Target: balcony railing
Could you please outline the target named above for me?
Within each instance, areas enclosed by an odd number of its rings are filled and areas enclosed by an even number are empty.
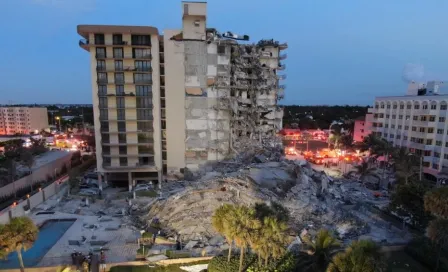
[[[282,50],[289,48],[288,47],[287,43],[281,43],[283,44],[279,44],[279,49]]]
[[[277,79],[282,80],[286,79],[288,77],[285,75],[277,75]]]
[[[103,41],[99,43],[95,43],[95,41],[92,41],[88,39],[82,39],[79,41],[79,45],[82,46],[90,46],[88,45],[96,46],[94,45],[103,46],[121,46],[132,45],[127,41],[115,41],[109,42],[107,43]],[[142,45],[139,44],[134,46],[151,46],[149,45]]]
[[[97,79],[97,83],[100,84],[108,84],[108,80],[106,79]]]
[[[277,70],[285,70],[286,69],[286,65],[284,64],[279,64],[279,67],[278,65]]]
[[[279,59],[282,60],[286,59],[287,58],[287,54],[281,54],[280,56],[279,54]]]
[[[282,90],[286,89],[286,85],[278,85],[278,89]]]
[[[136,80],[135,79],[134,84],[151,84],[153,83],[152,80]]]

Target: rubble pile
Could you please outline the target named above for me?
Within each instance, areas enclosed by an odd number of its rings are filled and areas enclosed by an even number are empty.
[[[287,208],[291,213],[290,227],[297,233],[305,229],[311,233],[321,228],[328,228],[334,230],[341,239],[353,239],[370,233],[374,230],[376,234],[371,237],[381,241],[387,240],[392,241],[400,231],[381,221],[378,216],[366,214],[366,210],[359,209],[362,205],[387,203],[386,199],[376,198],[372,192],[356,181],[342,180],[333,180],[324,173],[315,170],[305,163],[281,159],[281,151],[272,143],[269,148],[259,143],[259,146],[247,148],[246,152],[241,152],[231,160],[223,162],[214,166],[213,170],[194,181],[183,181],[168,183],[164,190],[164,200],[159,201],[152,206],[145,220],[156,218],[161,222],[168,236],[180,235],[187,240],[206,241],[217,234],[211,224],[211,217],[216,208],[225,203],[244,205],[250,205],[259,202],[264,202],[268,204],[272,201],[278,202]]]

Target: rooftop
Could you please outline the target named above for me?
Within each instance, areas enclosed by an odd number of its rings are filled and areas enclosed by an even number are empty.
[[[158,29],[154,27],[148,26],[130,26],[110,25],[77,25],[77,33],[87,39],[89,38],[89,33],[108,33],[113,34],[111,33],[134,34],[143,34],[158,35]]]

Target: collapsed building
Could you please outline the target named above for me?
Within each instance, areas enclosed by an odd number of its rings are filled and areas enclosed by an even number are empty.
[[[164,30],[162,35],[156,27],[147,26],[79,25],[78,32],[83,38],[79,43],[81,47],[90,53],[97,161],[97,167],[100,179],[113,180],[128,180],[130,191],[136,181],[159,180],[177,174],[186,168],[196,170],[212,162],[219,161],[236,151],[235,145],[242,139],[262,141],[266,137],[275,134],[282,126],[283,111],[276,103],[283,98],[285,86],[281,82],[286,76],[277,74],[284,71],[285,66],[282,62],[287,56],[280,53],[288,46],[273,40],[262,40],[254,45],[249,42],[249,36],[225,32],[221,33],[215,29],[207,27],[206,2],[182,2],[182,28]]]

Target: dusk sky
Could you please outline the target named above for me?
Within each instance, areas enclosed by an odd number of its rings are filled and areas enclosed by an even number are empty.
[[[419,67],[414,79],[429,79],[448,80],[448,39],[445,29],[448,24],[448,0],[424,0],[342,0],[338,1],[320,0],[208,0],[207,26],[217,28],[220,32],[228,31],[249,35],[253,43],[263,38],[271,38],[288,43],[286,66],[287,87],[282,104],[319,105],[354,104],[371,105],[375,96],[403,95],[407,85],[403,79],[403,68],[411,63]],[[176,0],[1,0],[0,17],[0,49],[2,56],[0,63],[0,103],[92,103],[89,54],[78,46],[79,36],[76,31],[76,25],[83,24],[147,25],[162,29],[179,29],[181,25],[181,2]]]

